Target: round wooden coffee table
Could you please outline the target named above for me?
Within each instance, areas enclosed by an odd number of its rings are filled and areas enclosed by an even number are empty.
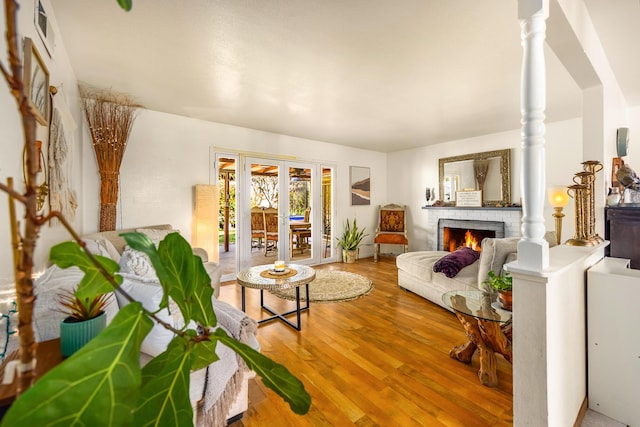
[[[299,331],[301,330],[301,324],[300,315],[302,311],[309,310],[309,283],[313,281],[316,275],[314,269],[305,265],[291,264],[287,265],[285,272],[277,272],[273,271],[273,264],[252,267],[242,271],[237,274],[237,283],[241,286],[242,306],[242,311],[245,311],[245,288],[252,288],[260,290],[260,307],[268,312],[273,316],[258,321],[259,324],[265,323],[278,319],[293,328]],[[282,313],[278,313],[264,304],[264,291],[277,290],[287,288],[295,288],[296,292],[296,309]],[[301,308],[300,301],[300,286],[305,285],[306,295],[306,305]],[[297,323],[290,322],[286,317],[295,313],[296,315]]]

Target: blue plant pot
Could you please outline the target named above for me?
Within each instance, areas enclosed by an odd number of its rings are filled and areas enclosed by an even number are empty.
[[[67,318],[60,323],[60,343],[62,355],[66,357],[70,356],[99,334],[106,326],[106,313],[102,312],[99,316],[85,321],[75,322],[69,322]]]

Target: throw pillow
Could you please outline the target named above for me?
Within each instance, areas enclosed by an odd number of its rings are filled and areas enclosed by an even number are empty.
[[[158,318],[167,323],[174,326],[173,318],[168,309],[158,310],[162,299],[163,293],[161,285],[155,280],[125,273],[119,273],[124,278],[121,287],[128,294],[143,305],[144,308],[155,313]],[[142,352],[154,357],[163,352],[174,336],[173,332],[154,322],[153,328],[143,341],[141,348]],[[129,304],[128,300],[116,291],[116,296],[118,304],[121,308]]]
[[[441,258],[434,264],[433,269],[434,272],[440,272],[444,273],[446,277],[451,278],[455,277],[459,273],[461,269],[477,261],[480,255],[478,252],[468,247],[463,247]]]
[[[148,256],[142,252],[135,250],[128,246],[126,246],[121,256],[119,263],[121,272],[131,274],[153,280],[158,281],[156,273]]]
[[[86,247],[92,254],[104,256],[116,261],[120,260],[120,255],[110,241],[105,239],[82,239],[85,243]]]
[[[179,234],[179,230],[152,229],[148,228],[139,228],[134,231],[147,235],[146,236],[157,246],[167,235],[171,233],[178,232]]]

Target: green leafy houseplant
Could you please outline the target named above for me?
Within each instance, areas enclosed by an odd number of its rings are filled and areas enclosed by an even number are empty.
[[[98,335],[106,326],[106,313],[104,309],[109,302],[111,294],[98,294],[92,297],[80,297],[76,295],[76,291],[63,291],[58,297],[58,303],[63,307],[59,311],[68,316],[60,323],[60,347],[63,356],[68,357],[77,351]]]
[[[177,233],[170,234],[156,247],[148,237],[139,233],[124,233],[123,236],[129,246],[148,255],[156,271],[164,292],[161,308],[167,308],[169,296],[176,302],[187,326],[192,319],[202,328],[176,330],[168,324],[162,324],[176,334],[168,348],[141,369],[139,364],[140,348],[143,339],[150,332],[154,320],[163,323],[135,300],[121,309],[111,322],[98,336],[44,376],[15,402],[2,420],[2,426],[48,425],[55,420],[86,425],[191,425],[193,417],[189,396],[189,372],[207,366],[218,359],[214,349],[218,341],[237,352],[252,370],[262,377],[264,383],[283,397],[295,413],[304,414],[310,407],[310,398],[302,383],[285,368],[248,346],[233,339],[221,329],[211,329],[217,324],[212,304],[213,287],[201,261],[192,251],[187,241]],[[52,247],[51,260],[62,269],[77,265],[85,274],[76,293],[77,298],[93,298],[114,288],[130,299],[118,286],[123,280],[116,272],[118,264],[110,259],[89,254],[76,242],[65,242]]]
[[[96,317],[103,313],[106,306],[110,300],[110,294],[99,294],[92,298],[86,297],[81,298],[77,296],[75,291],[63,291],[58,297],[58,302],[62,308],[60,311],[65,314],[74,321],[85,321]]]
[[[492,270],[488,272],[488,279],[483,282],[498,292],[498,298],[503,308],[507,310],[512,310],[512,278],[509,272],[505,271],[503,275],[496,275],[494,271]]]
[[[368,236],[368,234],[365,234],[365,227],[358,229],[356,221],[355,217],[351,226],[349,219],[347,219],[345,227],[341,236],[336,238],[340,246],[345,250],[357,250],[361,242],[364,237]]]
[[[492,270],[488,272],[488,279],[483,282],[488,285],[493,289],[497,291],[512,291],[512,278],[509,272],[504,271],[504,275],[496,275],[494,271]]]
[[[189,397],[190,371],[203,368],[218,360],[215,350],[218,341],[233,350],[261,377],[264,384],[285,399],[296,414],[305,414],[309,409],[311,400],[302,383],[284,367],[246,345],[237,341],[218,328],[212,302],[213,288],[200,258],[194,255],[189,244],[178,233],[170,234],[157,247],[145,236],[136,232],[123,235],[129,246],[148,255],[164,290],[160,309],[168,308],[169,297],[177,304],[186,326],[179,330],[164,322],[119,287],[123,279],[117,272],[120,266],[111,259],[93,255],[85,249],[80,237],[60,213],[54,211],[44,215],[37,207],[37,176],[36,119],[25,88],[16,26],[18,5],[15,0],[4,0],[9,68],[0,61],[0,69],[17,104],[24,134],[25,189],[22,193],[13,188],[13,179],[8,178],[6,184],[0,182],[0,190],[8,194],[15,277],[18,306],[20,351],[17,388],[21,394],[2,418],[1,426],[70,425],[113,426],[167,425],[188,426],[193,424],[193,412]],[[85,273],[74,294],[80,299],[95,300],[98,296],[115,290],[130,301],[99,335],[33,384],[35,361],[35,342],[33,328],[33,258],[40,228],[55,216],[75,239],[52,247],[50,255],[51,261],[62,268],[77,266]],[[165,351],[141,368],[139,360],[142,341],[152,328],[155,321],[175,334]],[[19,230],[15,202],[24,206],[23,230]],[[117,0],[123,8],[131,8],[131,0]],[[191,322],[196,328],[187,328]]]
[[[350,224],[349,219],[347,219],[345,227],[341,236],[336,238],[343,251],[343,259],[348,263],[355,262],[356,252],[363,238],[369,234],[365,234],[365,227],[358,229],[355,217],[353,220],[353,225]]]

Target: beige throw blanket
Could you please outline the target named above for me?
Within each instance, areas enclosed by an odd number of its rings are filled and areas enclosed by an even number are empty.
[[[241,388],[247,368],[243,360],[235,352],[224,345],[218,344],[216,348],[216,352],[220,359],[212,364],[207,369],[207,379],[202,401],[198,408],[196,422],[198,426],[225,426],[229,410],[237,398]],[[214,300],[214,310],[217,318],[218,326],[223,328],[231,336],[241,342],[246,344],[250,343],[250,337],[258,330],[256,321],[246,316],[245,313],[221,301]]]

